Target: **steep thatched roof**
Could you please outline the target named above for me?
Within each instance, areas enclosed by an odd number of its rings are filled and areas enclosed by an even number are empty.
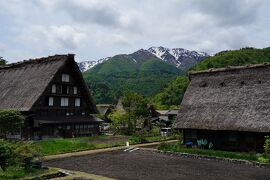
[[[4,66],[0,66],[0,109],[15,109],[21,111],[30,111],[33,106],[40,96],[42,95],[46,88],[60,68],[68,62],[75,64],[74,55],[69,54],[67,55],[58,55],[46,57],[45,58],[33,59],[16,63],[10,64]],[[79,72],[80,78],[83,84],[84,82],[81,73]],[[74,66],[76,71],[80,71],[79,70],[78,65]],[[88,90],[85,86],[89,99],[91,98]],[[96,109],[91,101],[91,105]]]
[[[191,81],[182,101],[182,107],[178,113],[177,120],[174,126],[181,129],[198,129],[221,130],[252,131],[250,132],[270,132],[270,64],[265,64],[261,65],[256,65],[241,67],[233,67],[196,72],[192,72],[188,75]]]
[[[103,115],[108,115],[106,114],[111,112],[109,111],[112,111],[114,108],[114,106],[110,104],[97,104],[96,106],[98,110],[99,113]]]
[[[157,110],[155,111],[161,115],[176,115],[178,112],[178,110]]]

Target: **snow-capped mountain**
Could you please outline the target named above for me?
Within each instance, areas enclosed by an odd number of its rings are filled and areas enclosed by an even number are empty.
[[[207,53],[203,52],[192,51],[181,48],[173,48],[171,49],[163,47],[159,46],[161,47],[152,47],[147,50],[157,57],[167,62],[168,63],[175,65],[176,67],[181,69],[185,69],[195,64],[200,61],[209,56]]]
[[[106,57],[108,58],[103,58],[99,60],[95,61],[87,61],[79,62],[77,63],[81,71],[84,72],[101,63],[109,59],[111,57]]]
[[[156,57],[166,62],[175,66],[180,69],[185,70],[197,63],[201,61],[205,58],[209,56],[207,53],[203,52],[192,51],[181,48],[173,48],[171,49],[160,46],[158,47],[150,47],[149,49],[145,50],[146,49],[141,49],[131,54],[127,54],[135,61],[141,61],[148,58],[155,57]],[[95,61],[89,61],[79,62],[78,64],[82,72],[84,72],[101,63],[111,58],[112,57],[108,57]]]

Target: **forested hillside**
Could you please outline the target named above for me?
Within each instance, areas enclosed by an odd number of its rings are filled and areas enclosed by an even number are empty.
[[[239,50],[222,51],[218,53],[213,56],[207,58],[194,66],[190,70],[196,71],[209,69],[210,68],[218,68],[230,66],[237,66],[251,64],[258,64],[266,62],[270,62],[270,47],[262,49],[248,48],[243,48]],[[155,104],[160,105],[170,106],[175,105],[179,105],[183,97],[185,90],[188,85],[188,79],[186,75],[178,77],[168,84],[166,88],[165,88],[151,99]]]
[[[139,53],[144,53],[143,55],[137,56],[139,54],[123,55],[118,55],[111,58],[105,62],[96,66],[89,70],[84,73],[84,77],[88,86],[91,90],[95,101],[97,104],[102,103],[116,103],[119,97],[123,94],[124,90],[130,90],[138,93],[148,97],[152,96],[164,88],[166,84],[172,80],[179,75],[184,74],[181,70],[157,58],[148,52],[140,51]]]
[[[161,92],[157,94],[152,98],[152,102],[158,106],[160,106],[159,107],[163,105],[165,108],[169,108],[169,106],[176,105],[176,106],[178,105],[179,106],[183,97],[185,91],[188,85],[189,81],[187,76],[183,75],[178,77],[168,84]]]
[[[216,54],[215,56],[209,57],[199,63],[190,69],[196,71],[200,70],[204,70],[212,68],[219,68],[229,66],[237,66],[249,64],[259,64],[265,62],[270,62],[270,47],[261,49],[251,48],[243,48],[239,50],[237,50],[223,51]]]

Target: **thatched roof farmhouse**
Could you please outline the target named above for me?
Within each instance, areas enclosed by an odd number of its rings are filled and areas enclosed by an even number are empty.
[[[90,93],[84,81],[81,73],[77,64],[74,60],[74,55],[69,54],[67,55],[58,55],[24,61],[3,66],[0,66],[0,109],[14,109],[20,111],[25,115],[26,119],[25,123],[27,126],[24,132],[24,136],[27,138],[35,138],[57,136],[69,136],[89,134],[94,134],[98,133],[98,121],[100,121],[89,114],[98,112],[91,98]]]
[[[187,89],[182,102],[180,111],[179,111],[175,125],[176,128],[184,130],[184,142],[192,141],[195,145],[197,140],[206,138],[213,143],[215,148],[221,149],[240,150],[261,150],[265,135],[270,134],[270,64],[263,64],[261,65],[253,65],[237,67],[232,67],[195,72],[189,72],[190,83]]]
[[[154,116],[152,116],[151,122],[156,124],[157,125],[167,127],[171,127],[172,124],[177,115],[178,111],[179,110],[153,110],[155,111]]]

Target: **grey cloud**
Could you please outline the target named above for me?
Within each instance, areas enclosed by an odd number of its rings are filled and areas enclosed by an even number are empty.
[[[226,26],[235,26],[246,25],[254,23],[258,18],[260,9],[261,8],[263,4],[261,0],[252,0],[254,1],[246,0],[205,0],[201,1],[197,0],[192,0],[191,3],[195,5],[196,8],[200,11],[205,14],[207,14],[215,18],[216,21],[219,22],[219,25]]]
[[[42,48],[49,49],[57,49],[55,48],[62,49],[73,50],[78,48],[84,45],[86,35],[82,32],[79,31],[71,26],[66,25],[58,26],[52,26],[48,27],[44,26],[37,25],[39,26],[29,26],[22,30],[19,40],[27,43],[31,45],[37,50],[44,49]]]
[[[105,26],[117,26],[119,25],[119,21],[118,20],[119,16],[118,12],[108,7],[100,6],[101,7],[89,6],[88,7],[82,6],[78,5],[80,4],[72,3],[67,3],[63,5],[62,6],[62,7],[68,15],[71,15],[72,19],[73,17],[75,21],[77,21],[85,23],[94,23]]]
[[[67,1],[59,1],[55,6],[56,10],[60,10],[69,16],[74,21],[84,26],[87,25],[93,26],[94,25],[99,25],[105,28],[111,28],[114,30],[125,30],[129,31],[133,33],[142,33],[142,21],[143,17],[135,9],[135,12],[132,8],[128,9],[120,3],[116,4],[115,1],[109,1],[111,0],[103,1],[91,1],[91,3],[87,4],[83,1],[74,1],[71,0]]]
[[[168,0],[164,1],[160,0],[89,0],[26,0],[24,1],[16,0],[10,1],[0,1],[0,5],[5,10],[0,15],[4,25],[0,32],[0,42],[6,44],[5,52],[0,47],[1,55],[11,60],[20,55],[26,57],[35,54],[47,55],[51,53],[65,52],[70,50],[79,52],[78,56],[85,56],[90,59],[96,59],[121,53],[128,53],[140,48],[147,48],[147,46],[157,45],[173,47],[179,47],[215,53],[222,50],[229,49],[236,49],[245,46],[250,46],[261,47],[269,45],[270,39],[270,33],[268,30],[270,26],[268,6],[270,1],[262,0]],[[13,49],[19,50],[16,52],[25,52],[25,54],[19,53],[13,53]],[[89,49],[96,49],[90,52]]]

